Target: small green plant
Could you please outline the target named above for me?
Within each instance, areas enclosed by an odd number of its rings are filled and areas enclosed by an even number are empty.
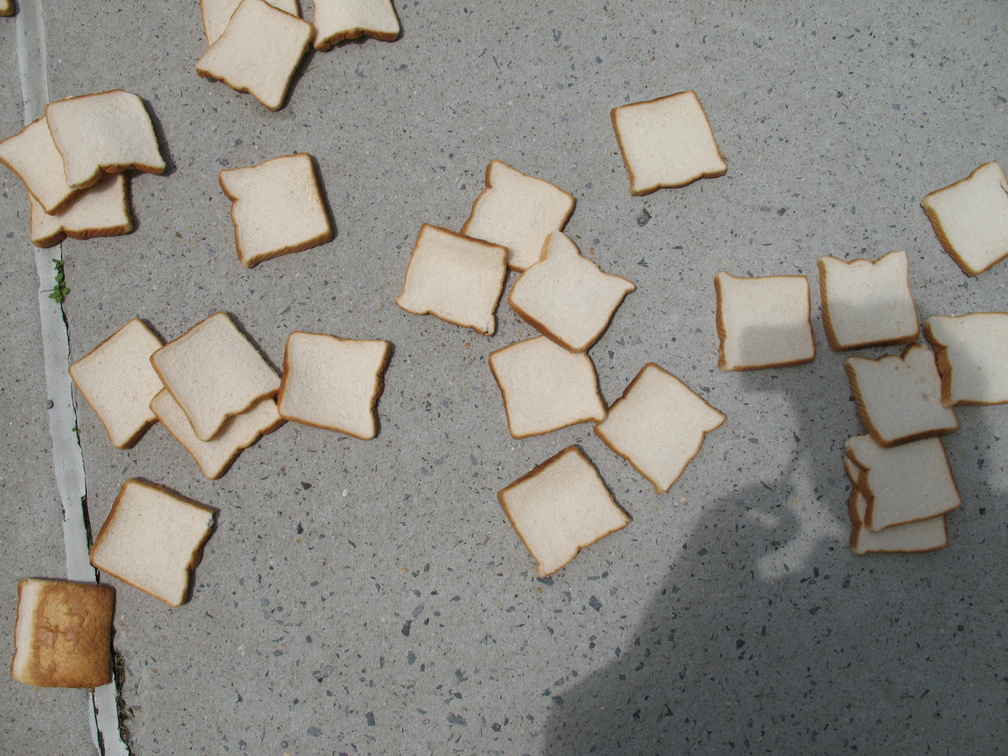
[[[64,268],[64,263],[62,259],[53,259],[55,271],[55,286],[49,291],[49,298],[60,304],[64,302],[70,291],[66,284]]]

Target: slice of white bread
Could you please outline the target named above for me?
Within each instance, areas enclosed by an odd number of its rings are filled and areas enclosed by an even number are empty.
[[[231,217],[234,224],[236,247],[241,264],[249,269],[264,260],[288,253],[303,251],[329,242],[334,236],[311,156],[303,152],[293,155],[274,158],[255,166],[225,170],[219,172],[219,182],[225,194],[232,200]]]
[[[165,488],[139,479],[131,479],[123,485],[91,549],[91,562],[94,567],[173,606],[179,606],[187,600],[191,573],[200,561],[204,544],[210,535],[214,522],[214,511]]]
[[[1008,180],[1000,166],[993,161],[980,166],[967,178],[927,195],[921,203],[943,248],[968,275],[975,276],[991,267],[1008,256]]]
[[[315,48],[322,51],[328,50],[340,42],[365,36],[385,41],[394,41],[400,35],[400,24],[391,0],[315,0],[313,22],[316,29]]]
[[[701,178],[717,177],[726,174],[727,162],[716,142],[705,112],[695,92],[686,91],[648,101],[634,103],[612,108],[611,119],[630,180],[631,195],[644,195],[664,187],[681,187]]]
[[[887,448],[880,446],[867,434],[847,439],[845,454],[862,470],[857,488],[867,499],[863,522],[871,530],[876,531],[896,525],[923,520],[944,514],[961,506],[961,498],[941,439],[931,438]]]
[[[552,232],[562,230],[573,212],[575,199],[572,195],[547,181],[526,175],[497,159],[490,162],[486,170],[486,188],[477,196],[470,213],[461,230],[462,234],[497,244],[508,248],[508,267],[521,272],[541,260],[546,238]]]
[[[272,399],[263,399],[241,414],[229,418],[211,441],[201,441],[195,434],[183,410],[167,390],[163,388],[153,399],[149,405],[157,418],[171,434],[191,455],[204,475],[210,479],[218,479],[228,470],[242,451],[255,443],[262,436],[272,432],[285,423],[278,413],[276,402]]]
[[[347,434],[365,440],[374,438],[379,430],[375,409],[383,388],[382,376],[391,354],[391,344],[381,340],[356,340],[315,333],[292,332],[287,340],[282,381],[278,399],[279,413],[286,419]]]
[[[942,401],[945,406],[960,404],[999,404],[1008,402],[1008,312],[986,312],[954,317],[934,316],[925,320],[924,335],[935,350],[937,364],[941,378]]]
[[[149,403],[164,386],[150,363],[151,355],[162,346],[162,341],[140,319],[131,319],[111,336],[69,367],[69,375],[78,389],[93,409],[104,426],[113,445],[122,449],[130,447],[156,419]]]
[[[625,278],[605,273],[594,263],[581,255],[574,242],[561,232],[554,232],[547,237],[541,261],[527,268],[514,284],[509,295],[509,303],[517,314],[543,334],[571,351],[586,352],[604,332],[616,310],[626,295],[635,290],[634,284]]]
[[[44,115],[27,126],[19,133],[0,142],[0,161],[16,174],[24,183],[28,191],[46,212],[54,212],[79,191],[67,184],[62,157],[54,142]]]
[[[869,500],[855,487],[850,494],[849,515],[851,522],[850,548],[854,554],[924,552],[946,548],[948,541],[946,517],[942,515],[904,524],[894,525],[879,531],[873,531],[865,527],[863,520]]]
[[[131,169],[147,173],[161,174],[167,166],[160,152],[157,139],[150,116],[141,98],[122,89],[102,93],[70,98],[51,103],[45,109],[46,118],[54,143],[63,157],[66,182],[74,188],[85,188],[97,182],[103,174]]]
[[[954,411],[942,403],[942,384],[933,352],[924,344],[914,344],[907,348],[901,356],[890,355],[875,359],[856,357],[846,358],[844,365],[862,421],[873,438],[881,445],[888,447],[914,440],[947,434],[957,430],[958,422]]]
[[[508,519],[537,564],[537,575],[545,577],[563,568],[584,548],[625,527],[632,519],[617,504],[592,464],[576,446],[571,446],[546,461],[499,492],[498,499]]]
[[[495,310],[502,294],[507,271],[507,249],[499,245],[467,237],[439,227],[422,224],[405,276],[404,289],[395,302],[400,308],[418,315],[431,314],[447,322],[472,329],[488,337],[496,330]]]
[[[690,461],[698,455],[706,434],[722,425],[726,418],[724,414],[712,407],[675,376],[653,363],[645,365],[610,409],[607,418],[594,427],[596,434],[615,452],[624,458],[654,486],[656,493],[666,493],[680,476]]]
[[[18,602],[14,641],[15,651],[11,666],[11,677],[16,681],[30,685],[48,687],[95,688],[112,681],[111,653],[115,590],[111,587],[57,580],[29,578],[18,583]]]
[[[264,0],[243,0],[230,18],[225,30],[196,63],[196,71],[199,76],[222,81],[239,92],[248,92],[268,108],[275,111],[283,106],[291,80],[314,35],[312,25],[297,17],[274,7]]]
[[[208,47],[214,43],[223,33],[241,0],[200,0],[202,19]],[[300,16],[297,0],[266,0],[274,7],[295,16]]]
[[[861,259],[846,261],[829,256],[819,257],[818,264],[823,323],[830,346],[835,350],[845,350],[877,345],[911,343],[918,339],[919,327],[915,304],[909,285],[907,255],[901,251],[893,251],[874,261]]]
[[[220,312],[202,321],[182,336],[170,342],[151,355],[151,363],[165,386],[185,412],[196,435],[202,441],[210,441],[215,437],[229,417],[241,414],[263,399],[275,396],[280,386],[280,378],[227,314]]]
[[[587,354],[570,352],[545,337],[539,337],[516,343],[490,353],[489,364],[502,393],[509,430],[514,439],[546,433],[581,422],[602,420],[606,415],[606,407],[599,392],[596,371],[590,358]]]
[[[53,214],[47,213],[33,195],[28,195],[30,211],[29,232],[30,241],[37,247],[46,248],[60,243],[68,236],[75,239],[86,239],[127,234],[133,230],[133,220],[130,212],[127,187],[128,181],[124,172],[103,177],[88,189],[80,191]]]
[[[815,356],[815,346],[810,317],[811,313],[809,284],[806,276],[735,277],[722,271],[715,278],[717,302],[717,331],[720,341],[718,367],[723,370],[737,371],[796,365],[812,361]]]

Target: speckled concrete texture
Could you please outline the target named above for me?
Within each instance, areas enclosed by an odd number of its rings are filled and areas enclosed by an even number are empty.
[[[913,4],[741,2],[396,2],[404,34],[393,44],[368,39],[307,56],[279,113],[193,71],[205,46],[197,3],[82,2],[45,4],[51,98],[122,87],[143,97],[155,119],[170,170],[130,182],[137,229],[123,238],[65,242],[71,352],[76,360],[134,316],[170,340],[216,310],[228,311],[278,369],[293,329],[389,340],[394,345],[373,442],[289,423],[242,454],[224,478],[210,482],[162,427],[154,426],[132,450],[114,450],[89,407],[78,407],[92,525],[100,526],[125,479],[146,477],[219,510],[188,604],[174,610],[118,582],[115,647],[122,658],[125,725],[134,754],[239,753],[265,754],[996,753],[1008,740],[1004,568],[1008,522],[1008,407],[958,407],[961,429],[945,441],[965,504],[949,517],[949,547],[932,554],[854,557],[849,550],[843,442],[862,431],[839,355],[829,349],[819,316],[817,258],[825,253],[848,259],[905,250],[919,317],[1004,309],[1008,264],[968,279],[941,249],[918,202],[990,159],[1008,166],[1008,71],[1003,60],[1008,4],[982,0]],[[394,306],[420,224],[461,227],[493,158],[555,183],[578,198],[567,232],[593,261],[637,285],[591,352],[608,403],[651,360],[675,374],[728,416],[667,495],[661,495],[583,425],[520,441],[511,439],[487,354],[536,333],[502,304],[492,339]],[[11,638],[16,580],[61,570],[63,548],[49,455],[34,279],[20,181],[3,170],[0,293],[9,310],[0,345],[0,419],[9,430],[3,442],[3,619]],[[580,445],[634,521],[544,581],[496,502],[496,491],[571,443]],[[338,232],[332,243],[241,268],[218,171],[300,151],[314,155]],[[817,359],[805,366],[740,374],[718,372],[713,278],[721,269],[737,275],[803,274],[812,284]],[[633,198],[610,122],[611,107],[689,89],[698,91],[729,167],[726,176]],[[0,682],[0,739],[22,753],[90,753],[82,693],[33,690]],[[0,120],[6,137],[21,128],[20,92],[10,21],[0,19]]]

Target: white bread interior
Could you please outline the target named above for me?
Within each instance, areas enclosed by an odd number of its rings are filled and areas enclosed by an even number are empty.
[[[200,0],[202,19],[208,47],[214,43],[223,33],[241,0]],[[295,16],[300,16],[297,0],[266,0],[274,7]]]
[[[854,487],[851,493],[849,511],[852,528],[850,542],[851,551],[856,554],[903,552],[923,552],[946,548],[948,541],[947,526],[945,514],[917,521],[891,526],[879,531],[873,531],[863,525],[868,502],[867,497]]]
[[[935,350],[937,364],[941,378],[943,405],[950,406],[957,404],[999,404],[1008,402],[1008,312],[986,312],[954,317],[935,316],[927,319],[924,330],[925,337]]]
[[[366,36],[385,41],[392,41],[398,38],[400,31],[400,24],[391,0],[314,0],[314,15],[313,22],[316,29],[315,48],[324,51],[343,41]]]
[[[101,177],[94,185],[77,193],[54,214],[47,213],[33,195],[28,195],[30,211],[29,230],[29,239],[36,247],[45,248],[61,243],[68,236],[75,239],[85,239],[126,234],[133,230],[133,220],[130,214],[126,173],[116,173]]]
[[[0,142],[0,161],[20,177],[29,192],[46,212],[54,212],[79,191],[67,184],[62,157],[54,142],[44,115],[25,127],[18,133]]]

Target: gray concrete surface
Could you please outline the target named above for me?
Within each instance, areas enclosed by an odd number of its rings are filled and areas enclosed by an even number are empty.
[[[382,433],[369,443],[290,423],[243,454],[224,479],[209,482],[162,428],[155,427],[129,452],[113,449],[87,406],[79,409],[92,523],[100,526],[121,483],[133,475],[156,481],[220,510],[188,603],[176,610],[117,582],[116,645],[124,664],[123,695],[133,753],[837,753],[995,753],[1008,740],[1003,560],[1008,532],[1008,409],[960,407],[961,430],[945,440],[965,505],[949,517],[950,547],[927,555],[855,557],[848,551],[843,442],[861,429],[839,356],[828,349],[818,314],[816,258],[908,253],[919,316],[1004,309],[1008,266],[970,279],[942,252],[919,205],[920,198],[992,159],[1008,165],[1004,2],[839,3],[562,2],[548,3],[397,2],[404,33],[395,44],[367,41],[308,56],[284,109],[276,113],[193,71],[204,45],[197,4],[83,2],[45,4],[51,98],[121,87],[143,96],[157,120],[171,170],[131,181],[137,230],[123,238],[65,243],[71,350],[80,357],[133,316],[172,339],[214,310],[230,311],[276,366],[294,329],[391,340],[395,347],[379,409]],[[610,403],[648,360],[677,374],[729,417],[667,495],[659,495],[583,426],[519,442],[510,438],[486,354],[534,332],[501,305],[499,333],[490,339],[394,307],[413,241],[423,221],[457,229],[465,219],[492,157],[554,182],[578,198],[567,232],[597,263],[637,284],[592,354]],[[20,183],[3,171],[1,290],[9,314],[0,346],[4,527],[1,608],[11,638],[17,579],[62,570],[62,541],[49,457],[34,280]],[[544,582],[499,508],[495,491],[570,443],[579,443],[634,521]],[[245,270],[239,265],[218,170],[297,151],[315,155],[339,234],[331,244]],[[737,274],[805,273],[812,280],[818,358],[808,366],[739,375],[717,371],[713,276],[722,269]],[[632,198],[609,120],[610,107],[685,89],[699,92],[730,167],[726,177]],[[0,739],[18,753],[89,753],[83,693],[39,691],[0,683]],[[0,121],[7,136],[20,128],[20,94],[10,21],[0,21]]]

